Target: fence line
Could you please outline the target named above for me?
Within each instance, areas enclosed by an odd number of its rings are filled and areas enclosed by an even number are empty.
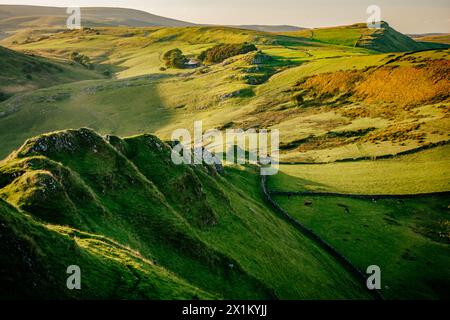
[[[338,252],[335,248],[319,236],[313,231],[294,218],[286,211],[282,208],[272,199],[271,194],[267,188],[267,176],[261,175],[261,179],[260,181],[262,194],[264,199],[273,209],[276,213],[280,215],[306,236],[318,244],[322,248],[331,255],[348,271],[358,280],[364,288],[367,288],[366,284],[367,278],[357,267],[344,256]],[[384,300],[380,292],[376,290],[368,290],[376,300]]]
[[[363,194],[351,194],[328,192],[300,191],[287,191],[271,190],[267,192],[271,195],[290,196],[324,196],[345,197],[359,199],[371,200],[386,199],[411,199],[429,196],[450,196],[450,191],[436,192],[430,193],[408,194],[401,194],[397,195],[393,194],[392,195],[388,194],[369,195]]]

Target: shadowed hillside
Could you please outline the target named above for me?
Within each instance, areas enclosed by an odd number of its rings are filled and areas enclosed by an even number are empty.
[[[425,50],[441,48],[447,48],[445,44],[418,42],[390,27],[387,22],[382,22],[380,29],[374,29],[368,28],[366,23],[360,23],[348,26],[312,29],[303,30],[294,33],[299,36],[303,36],[316,41],[333,44],[366,48],[379,52],[399,52]]]
[[[167,270],[144,258],[137,252],[105,237],[78,231],[68,227],[50,226],[32,218],[0,199],[0,282],[1,286],[0,299],[122,299],[210,299],[215,297],[194,287]],[[66,267],[76,264],[83,270],[82,279],[82,290],[66,290]]]

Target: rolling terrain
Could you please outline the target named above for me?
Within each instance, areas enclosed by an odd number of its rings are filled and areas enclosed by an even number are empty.
[[[105,299],[373,299],[357,277],[334,256],[264,201],[258,167],[250,165],[175,166],[170,159],[169,140],[174,129],[193,129],[194,121],[203,120],[203,129],[280,129],[281,172],[268,179],[268,191],[283,210],[308,228],[362,272],[373,263],[382,267],[383,287],[379,294],[388,299],[449,299],[449,276],[448,267],[449,238],[448,199],[450,175],[449,143],[450,118],[450,50],[448,44],[427,37],[414,40],[383,23],[381,30],[368,29],[364,24],[314,29],[293,29],[287,26],[199,26],[130,9],[84,8],[84,29],[64,30],[64,9],[1,5],[0,10],[0,29],[6,32],[0,43],[0,172],[0,284],[1,299],[14,290],[16,297]],[[65,291],[66,267],[79,264],[86,275],[81,292]],[[239,45],[257,47],[244,54],[231,54],[214,62],[199,59],[208,48],[220,52]],[[201,61],[183,69],[167,66],[164,53],[178,48],[186,61]]]
[[[337,162],[322,164],[281,164],[282,173],[270,179],[270,186],[277,190],[331,192],[353,194],[386,195],[402,195],[435,193],[444,192],[450,189],[449,145],[437,146],[426,150],[384,159],[375,159],[369,160]]]
[[[365,299],[371,296],[334,260],[288,224],[274,215],[260,201],[258,177],[250,168],[229,168],[222,176],[212,167],[175,166],[170,159],[170,148],[156,137],[145,135],[122,139],[112,136],[104,138],[87,129],[51,133],[28,140],[23,146],[0,164],[0,196],[18,209],[2,203],[2,218],[14,221],[20,227],[7,232],[14,232],[11,241],[17,244],[17,250],[26,250],[36,265],[34,268],[45,274],[56,273],[55,278],[47,277],[47,285],[36,290],[49,290],[45,297],[55,297],[66,283],[60,281],[65,274],[63,261],[54,266],[44,253],[50,251],[74,250],[77,254],[70,263],[80,265],[88,273],[96,269],[91,260],[106,263],[107,273],[98,277],[110,277],[109,271],[123,290],[121,297],[140,298],[147,291],[159,298],[173,298],[198,296],[234,299],[299,299],[304,298]],[[96,292],[96,280],[89,279],[78,298],[114,298],[114,291],[108,290]],[[167,292],[159,295],[144,278],[153,274],[164,274],[156,280],[167,283]],[[27,292],[30,282],[40,274],[31,274],[16,291],[19,296]],[[9,273],[1,273],[11,286],[19,280]],[[26,269],[28,264],[16,257],[15,263],[20,270]],[[141,290],[132,291],[133,285]]]
[[[447,105],[449,88],[448,71],[448,49],[431,50],[412,53],[382,53],[352,46],[329,44],[293,35],[280,35],[220,27],[191,27],[187,28],[103,28],[59,32],[43,37],[33,33],[25,37],[19,34],[3,41],[5,45],[20,51],[42,55],[50,59],[62,59],[70,62],[71,53],[78,52],[89,57],[99,74],[111,74],[111,79],[55,86],[14,97],[0,104],[0,137],[8,137],[0,149],[0,155],[5,156],[29,137],[50,131],[88,126],[104,134],[130,135],[138,133],[152,132],[164,139],[169,138],[172,131],[180,127],[191,129],[194,119],[203,119],[205,129],[222,127],[253,128],[263,127],[280,129],[282,137],[282,157],[287,161],[332,161],[349,157],[378,156],[387,153],[396,153],[448,139]],[[162,53],[177,47],[192,58],[221,41],[233,43],[253,42],[261,52],[232,57],[222,64],[207,65],[191,70],[171,69],[163,70]],[[333,81],[345,80],[335,88]],[[48,101],[42,97],[55,97]]]
[[[48,28],[65,28],[67,19],[66,7],[49,7],[21,5],[0,5],[0,30],[6,33],[14,32],[21,29]],[[126,26],[133,27],[156,26],[166,26],[170,27],[183,26],[189,26],[194,24],[186,22],[154,15],[146,12],[132,9],[100,7],[81,7],[81,20],[82,25],[87,27],[110,26]]]
[[[448,196],[423,196],[409,199],[395,198],[376,199],[377,200],[339,196],[323,196],[311,194],[290,196],[284,195],[275,195],[274,199],[296,219],[313,230],[326,241],[335,247],[337,251],[344,255],[358,267],[362,269],[374,264],[381,268],[382,276],[383,296],[387,299],[449,299],[448,249],[449,244],[448,211]]]

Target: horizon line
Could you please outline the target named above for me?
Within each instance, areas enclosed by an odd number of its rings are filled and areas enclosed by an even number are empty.
[[[131,10],[146,13],[154,16],[186,23],[195,26],[207,26],[231,27],[254,26],[265,26],[272,27],[283,26],[299,28],[304,29],[312,29],[329,28],[345,26],[350,26],[355,24],[366,23],[360,21],[347,24],[335,24],[316,26],[303,26],[291,24],[282,23],[274,24],[256,23],[227,24],[205,23],[201,23],[184,20],[183,18],[175,18],[163,15],[156,14],[143,9],[139,9],[127,7],[109,6],[86,5],[82,6],[72,6],[74,7],[78,7],[81,9],[85,8],[112,9],[118,9]],[[63,9],[71,6],[38,5],[28,4],[22,4],[0,3],[0,6],[30,7],[53,8]],[[403,33],[407,35],[411,35],[442,34],[450,34],[449,32],[435,31],[436,32],[413,33]],[[380,22],[384,22],[390,25],[389,21],[383,20]]]

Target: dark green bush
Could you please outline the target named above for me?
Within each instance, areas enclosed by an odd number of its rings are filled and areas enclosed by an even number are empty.
[[[237,55],[242,54],[248,53],[253,51],[257,51],[256,45],[245,43],[240,44],[220,44],[213,47],[207,50],[202,52],[198,57],[199,60],[208,63],[219,63],[229,58]]]
[[[176,48],[169,51],[164,54],[163,59],[167,68],[179,68],[181,69],[185,67],[185,65],[188,61],[189,60],[185,57],[180,49]]]

